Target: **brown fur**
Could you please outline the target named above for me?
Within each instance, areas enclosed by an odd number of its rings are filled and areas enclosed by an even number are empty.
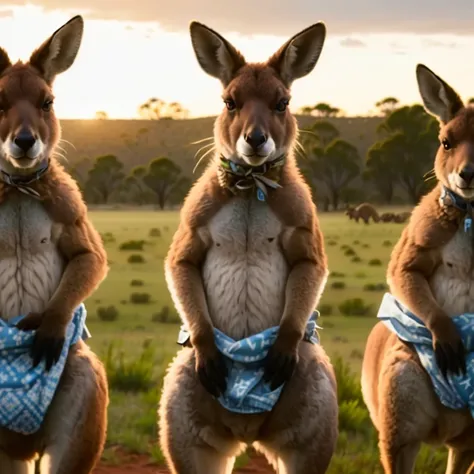
[[[431,332],[438,364],[450,371],[458,371],[464,360],[461,339],[451,317],[455,316],[446,299],[446,293],[439,294],[441,282],[435,283],[434,277],[438,270],[455,265],[443,259],[443,250],[462,230],[463,213],[448,202],[440,201],[441,183],[467,199],[472,199],[468,182],[461,177],[462,171],[474,163],[474,154],[471,150],[474,144],[474,107],[464,108],[457,94],[436,75],[423,66],[418,66],[417,72],[420,89],[426,108],[440,119],[440,145],[435,161],[435,171],[440,184],[421,200],[420,204],[414,209],[410,220],[392,254],[387,275],[391,293],[423,321]],[[362,376],[363,396],[379,434],[381,457],[386,474],[403,474],[411,472],[421,443],[443,443],[451,449],[446,474],[468,474],[474,467],[474,422],[467,409],[454,411],[443,406],[436,397],[431,382],[412,347],[402,342],[380,322],[372,331],[369,337],[364,358]],[[459,295],[466,299],[467,312],[472,312],[470,295]],[[453,145],[447,151],[443,143],[446,136]],[[459,285],[453,279],[444,285]],[[459,261],[465,260],[462,254],[455,254]],[[450,292],[454,294],[456,287],[452,286]],[[463,189],[455,187],[460,182]]]
[[[215,122],[216,158],[191,190],[182,208],[179,228],[174,237],[166,259],[166,271],[170,289],[179,311],[190,330],[192,349],[184,349],[173,363],[165,380],[160,410],[160,440],[168,463],[174,474],[213,473],[231,473],[234,457],[242,444],[256,443],[274,466],[290,474],[325,473],[334,449],[337,422],[334,373],[322,350],[301,342],[308,317],[318,301],[327,277],[327,261],[316,212],[309,189],[298,171],[293,153],[296,134],[296,121],[289,111],[275,112],[275,107],[282,99],[289,99],[289,87],[293,79],[308,73],[312,68],[299,63],[302,59],[297,57],[291,69],[285,62],[285,55],[292,46],[289,42],[265,64],[247,64],[240,53],[218,34],[194,22],[191,27],[193,42],[199,62],[205,71],[221,79],[224,87],[223,99],[234,103],[239,110],[238,114],[226,108]],[[210,374],[219,366],[220,356],[214,342],[213,326],[203,282],[202,269],[211,246],[221,245],[211,239],[210,223],[217,214],[237,198],[219,185],[217,170],[219,154],[230,156],[238,163],[246,163],[238,153],[238,143],[243,135],[258,128],[274,140],[276,150],[285,150],[286,158],[279,182],[282,188],[268,191],[268,209],[281,223],[282,230],[277,237],[280,249],[288,266],[285,301],[278,337],[270,352],[266,369],[273,378],[281,362],[295,368],[288,373],[284,395],[272,412],[255,415],[241,415],[224,410],[208,393],[214,386],[209,387]],[[301,33],[308,35],[299,47],[307,52],[320,33],[322,27],[317,25]],[[226,49],[215,53],[221,62],[205,57],[203,43]],[[311,414],[317,426],[309,427],[305,413],[310,405],[315,409]],[[253,194],[242,194],[252,206]],[[182,432],[185,423],[190,428]],[[320,392],[313,390],[320,384]]]
[[[348,208],[346,212],[350,220],[354,219],[358,223],[361,218],[365,224],[369,224],[370,218],[376,223],[380,221],[380,218],[374,206],[369,203],[363,203],[355,208]]]
[[[409,220],[411,216],[411,212],[402,212],[404,213],[394,214],[393,221],[393,222],[398,223],[405,223]]]
[[[11,174],[29,176],[45,161],[50,161],[48,172],[28,186],[39,193],[42,204],[53,222],[62,228],[57,245],[61,254],[67,263],[59,286],[42,313],[30,313],[18,326],[24,330],[36,330],[35,347],[40,358],[51,352],[53,346],[62,347],[67,326],[76,307],[90,296],[107,274],[107,257],[99,235],[88,219],[86,207],[76,183],[55,160],[54,153],[60,138],[59,122],[52,109],[46,110],[45,101],[53,98],[51,87],[55,75],[67,69],[74,61],[82,33],[82,18],[76,17],[54,33],[30,58],[30,62],[11,65],[5,52],[0,50],[0,142],[4,145],[0,152],[0,162],[3,169]],[[45,452],[50,456],[54,467],[44,466],[41,474],[88,474],[100,456],[105,441],[106,413],[108,398],[106,377],[102,365],[83,343],[79,342],[71,351],[57,392],[41,429],[28,437],[0,429],[0,453],[5,453],[13,459],[30,459]],[[43,142],[44,150],[39,158],[13,158],[5,147],[8,140],[13,141],[19,130],[24,130]],[[0,205],[7,202],[12,196],[21,193],[18,189],[0,181]],[[83,397],[82,413],[68,412],[68,397]],[[66,452],[56,452],[58,438],[69,443]],[[56,48],[56,42],[60,42],[59,53],[52,53]],[[80,417],[71,423],[70,416]],[[86,376],[83,384],[80,379]],[[51,445],[52,453],[47,452]]]
[[[380,221],[385,223],[392,222],[395,220],[395,214],[393,213],[382,213],[380,217]]]

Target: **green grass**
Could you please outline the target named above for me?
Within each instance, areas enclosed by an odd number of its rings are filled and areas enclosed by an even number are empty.
[[[163,272],[164,259],[179,219],[178,212],[128,211],[91,211],[90,216],[100,233],[107,234],[106,243],[110,266],[109,275],[94,295],[86,302],[88,310],[88,326],[92,333],[91,346],[107,363],[111,388],[111,401],[109,411],[108,448],[118,444],[135,451],[148,453],[162,463],[162,456],[157,447],[157,419],[156,412],[164,371],[178,349],[176,342],[179,325],[154,322],[151,317],[165,306],[174,308],[165,283]],[[331,464],[329,474],[381,473],[375,433],[360,395],[359,375],[366,338],[371,328],[376,322],[375,314],[384,291],[367,291],[367,285],[384,284],[386,269],[392,247],[387,245],[387,241],[396,243],[404,225],[390,223],[364,225],[349,221],[343,213],[319,215],[325,241],[333,244],[326,246],[331,274],[320,307],[324,309],[320,324],[323,328],[320,333],[322,343],[335,364],[340,384],[341,430],[337,452]],[[445,452],[424,448],[418,464],[420,474],[442,474],[445,461]],[[367,316],[344,316],[340,314],[341,302],[359,297],[371,308]],[[140,254],[145,257],[145,263],[131,264],[126,260],[138,250],[121,250],[120,246],[125,242],[145,240]],[[101,321],[97,315],[97,308],[112,305],[118,309],[118,319],[112,322]],[[136,291],[150,294],[149,304],[132,304],[129,296]],[[332,288],[331,282],[344,281],[344,289]],[[149,236],[152,228],[160,228],[160,237]],[[131,286],[131,280],[140,280],[144,284],[138,288]],[[378,266],[368,265],[373,259],[379,259],[382,264]],[[113,451],[107,449],[103,457],[113,458]],[[353,261],[353,253],[346,250],[353,249],[361,261]],[[245,455],[239,458],[239,465],[244,465],[247,459]],[[124,386],[134,390],[130,392],[119,391]]]

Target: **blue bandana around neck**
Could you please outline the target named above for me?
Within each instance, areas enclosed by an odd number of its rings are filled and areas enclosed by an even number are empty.
[[[263,380],[264,370],[264,360],[278,335],[279,327],[277,326],[240,340],[235,341],[214,327],[215,341],[218,349],[225,357],[225,361],[228,371],[226,392],[217,399],[223,407],[232,412],[247,414],[259,413],[271,411],[278,400],[285,384],[272,391],[268,383]],[[320,314],[315,310],[308,321],[303,340],[313,344],[319,344],[317,329],[321,329],[316,322]],[[182,326],[178,340],[181,345],[189,338],[189,334],[185,326]]]
[[[394,333],[403,341],[410,343],[414,346],[422,365],[430,377],[436,394],[443,405],[449,408],[457,410],[468,407],[474,419],[474,314],[468,313],[457,316],[452,319],[460,333],[467,354],[466,359],[467,375],[455,375],[448,371],[447,378],[444,377],[437,365],[432,344],[432,337],[431,333],[421,320],[412,313],[391,295],[387,293],[383,299],[377,317]]]
[[[23,315],[7,321],[0,319],[0,426],[15,432],[25,435],[32,434],[39,430],[53,398],[62,375],[70,347],[81,339],[89,338],[90,334],[85,325],[86,313],[85,305],[81,304],[75,311],[72,319],[67,328],[65,342],[58,362],[47,373],[45,369],[45,360],[41,361],[37,367],[33,367],[33,361],[30,355],[30,350],[36,331],[22,331],[14,326],[25,317]]]

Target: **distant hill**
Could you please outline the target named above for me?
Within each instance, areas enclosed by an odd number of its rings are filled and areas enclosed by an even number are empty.
[[[199,147],[210,142],[204,142],[198,145],[189,145],[193,142],[211,136],[215,117],[196,118],[198,119],[174,120],[61,120],[64,141],[62,145],[68,162],[67,166],[72,167],[84,158],[93,159],[101,155],[114,154],[124,163],[127,171],[135,166],[148,163],[151,159],[163,156],[170,158],[180,165],[185,173],[190,177],[195,163],[194,156]],[[326,119],[337,127],[343,139],[348,141],[358,148],[363,160],[365,160],[367,150],[376,140],[376,128],[382,119],[378,117],[343,117]],[[309,126],[317,118],[305,116],[297,116],[300,129]]]

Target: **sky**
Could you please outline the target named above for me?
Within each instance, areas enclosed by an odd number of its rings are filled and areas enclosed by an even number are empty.
[[[29,3],[17,0],[0,0],[0,46],[6,49],[12,60],[24,59],[60,26],[78,13],[85,17],[84,39],[75,64],[55,80],[56,112],[60,118],[93,118],[98,110],[105,110],[110,118],[136,118],[138,106],[152,96],[170,102],[178,101],[190,111],[190,117],[214,115],[222,110],[221,86],[218,80],[206,75],[197,64],[192,48],[188,30],[189,22],[193,19],[203,22],[223,35],[244,54],[248,61],[264,61],[290,37],[316,21],[325,21],[327,29],[326,42],[318,64],[311,74],[293,83],[291,108],[294,112],[300,107],[325,101],[344,110],[347,115],[366,115],[374,112],[374,105],[381,97],[394,96],[406,104],[420,102],[415,77],[416,63],[424,63],[454,87],[464,99],[474,96],[474,1],[470,0],[318,0],[293,0],[286,2],[279,0],[110,0],[33,0]]]

